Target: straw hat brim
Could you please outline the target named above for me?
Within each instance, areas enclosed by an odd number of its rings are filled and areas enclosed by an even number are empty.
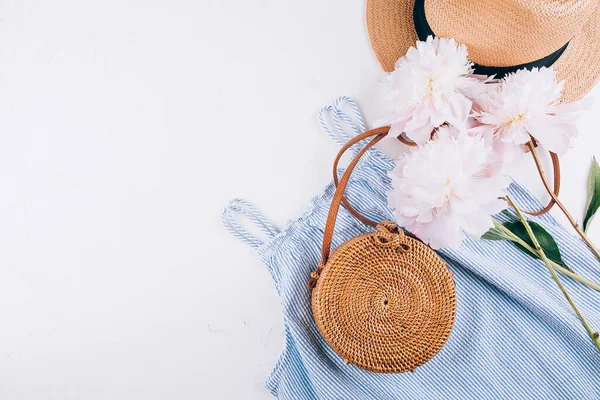
[[[406,53],[410,46],[414,46],[418,39],[414,28],[413,15],[414,0],[366,0],[366,22],[371,45],[380,64],[385,71],[389,72],[393,70],[395,62]],[[594,86],[600,75],[600,2],[589,21],[582,26],[581,32],[573,37],[566,50],[552,67],[556,71],[559,80],[565,80],[565,86],[563,96],[563,101],[571,101],[581,98]]]

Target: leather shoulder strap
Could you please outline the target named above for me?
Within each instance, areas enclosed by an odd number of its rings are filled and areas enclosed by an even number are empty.
[[[345,196],[342,196],[342,203],[347,210],[356,218],[365,224],[373,227],[377,227],[377,222],[371,220],[367,218],[362,215],[353,207],[349,203]],[[333,181],[336,188],[339,184],[339,178],[337,174],[338,165],[343,155],[352,145],[352,143],[348,142],[341,148],[333,163]]]
[[[361,157],[372,147],[386,136],[390,128],[389,126],[384,126],[360,134],[348,141],[339,151],[334,161],[333,168],[333,178],[336,188],[329,211],[326,223],[323,240],[322,251],[322,260],[316,273],[318,277],[329,257],[331,249],[331,244],[338,212],[341,204],[354,216],[359,220],[364,223],[371,226],[376,227],[378,223],[367,218],[362,215],[353,207],[352,207],[344,196],[344,192],[350,178],[350,176]],[[337,172],[337,168],[340,160],[347,150],[359,142],[370,137],[374,138],[360,150],[350,163],[347,168],[341,179],[338,181]],[[558,156],[551,152],[555,182],[554,192],[558,194],[560,187],[560,167]],[[554,204],[552,200],[544,209],[536,212],[528,212],[532,215],[540,215],[544,214],[550,210]]]
[[[366,152],[387,135],[390,128],[387,126],[368,131],[356,136],[346,143],[339,152],[337,156],[335,166],[339,160],[347,150],[357,143],[366,138],[373,137],[373,139],[363,147],[351,161],[339,182],[336,182],[337,186],[332,200],[327,219],[324,232],[322,248],[322,260],[319,264],[317,271],[315,271],[309,283],[309,287],[314,287],[316,280],[320,274],[330,255],[332,239],[338,212],[342,202],[348,203],[344,198],[344,192],[353,171],[359,160]],[[352,208],[354,212],[350,211],[360,220],[372,226],[376,226],[377,224],[360,215],[357,211]]]
[[[554,187],[553,191],[554,195],[558,197],[560,190],[561,180],[560,167],[560,163],[558,155],[556,153],[550,152],[553,167]],[[537,211],[524,211],[524,213],[533,216],[537,216],[544,215],[552,209],[555,204],[554,198],[552,198],[546,207],[541,210]],[[536,162],[536,166],[540,175],[544,174]]]

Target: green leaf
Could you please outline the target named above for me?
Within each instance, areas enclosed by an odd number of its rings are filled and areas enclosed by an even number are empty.
[[[587,211],[583,223],[583,227],[585,233],[589,225],[596,212],[600,206],[600,167],[594,156],[590,173],[589,184],[589,203]]]
[[[563,262],[560,251],[557,244],[551,235],[542,226],[535,222],[529,221],[529,224],[536,238],[544,252],[547,258],[553,261],[572,272],[574,271]],[[516,222],[509,222],[502,224],[510,231],[532,247],[535,248],[533,242],[529,236],[525,227],[521,221]],[[531,252],[519,244],[515,242],[518,247],[527,254],[536,259],[541,259],[538,255]]]
[[[497,227],[498,226],[495,226],[492,228],[482,236],[482,239],[491,240],[512,240],[512,238],[505,233],[502,229]]]
[[[507,209],[505,209],[502,211],[502,215],[503,214],[509,218],[514,221],[514,220],[519,219]]]

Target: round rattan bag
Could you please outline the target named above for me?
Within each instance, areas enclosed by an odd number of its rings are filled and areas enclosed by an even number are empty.
[[[312,310],[318,329],[329,344],[347,362],[369,371],[387,373],[398,373],[412,371],[432,358],[441,350],[449,337],[455,320],[456,303],[453,276],[442,259],[431,248],[415,238],[408,236],[392,222],[384,221],[378,224],[365,218],[349,205],[344,197],[344,189],[359,158],[371,147],[385,136],[389,128],[380,128],[359,135],[343,147],[334,164],[334,173],[340,157],[352,145],[368,137],[375,136],[354,158],[338,184],[329,212],[323,240],[322,259],[316,271],[312,273],[309,287],[313,288],[312,297]],[[336,217],[341,203],[360,220],[376,227],[377,231],[350,239],[338,247],[329,255]]]

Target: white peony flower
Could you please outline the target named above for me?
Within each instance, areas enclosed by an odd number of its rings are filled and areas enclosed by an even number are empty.
[[[390,174],[393,188],[388,194],[388,203],[393,210],[398,223],[435,249],[446,247],[458,247],[467,235],[478,239],[494,225],[491,216],[505,208],[507,204],[499,198],[504,195],[509,184],[508,178],[497,174],[499,158],[482,137],[469,135],[453,127],[443,126],[438,129],[434,139],[408,153],[398,160],[396,167]]]
[[[433,130],[443,124],[448,123],[461,129],[470,113],[472,106],[472,100],[480,96],[488,89],[486,83],[492,81],[484,76],[473,75],[472,63],[468,60],[466,46],[460,45],[453,39],[429,37],[426,42],[417,42],[415,47],[411,47],[405,56],[398,60],[394,70],[386,77],[385,86],[386,117],[381,120],[382,124],[391,125],[390,135],[397,136],[404,132],[407,137],[419,145],[428,141]]]
[[[580,100],[572,103],[564,104],[559,103],[563,88],[565,82],[557,82],[555,73],[552,69],[544,68],[528,70],[523,69],[506,76],[495,90],[489,91],[479,103],[480,109],[478,116],[479,121],[484,125],[478,129],[484,135],[488,134],[493,136],[495,142],[494,147],[501,154],[509,156],[521,151],[523,147],[530,139],[530,135],[544,148],[558,154],[564,154],[569,148],[573,139],[577,134],[577,129],[574,123],[578,111],[587,108],[587,101]]]

